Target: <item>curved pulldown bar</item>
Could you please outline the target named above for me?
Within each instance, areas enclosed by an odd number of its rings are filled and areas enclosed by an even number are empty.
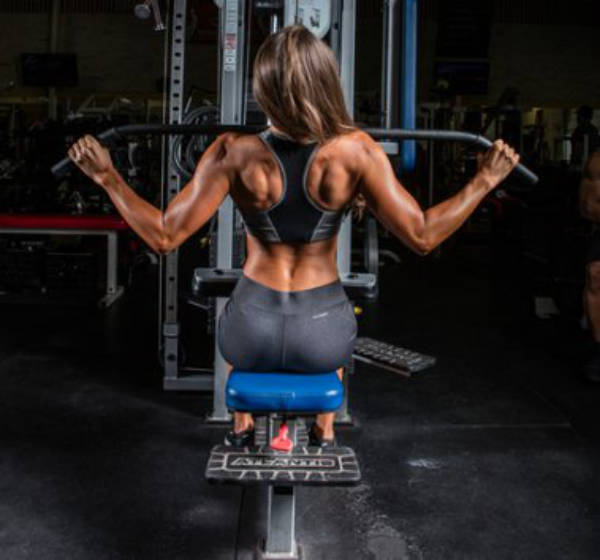
[[[142,134],[167,135],[216,134],[227,132],[256,133],[263,131],[265,126],[231,125],[204,124],[200,125],[178,124],[141,124],[137,125],[127,125],[111,128],[99,134],[98,139],[108,144],[116,143],[123,140],[128,136]],[[490,140],[480,135],[459,131],[437,130],[415,130],[399,129],[367,128],[363,130],[375,139],[398,140],[424,140],[458,142],[463,142],[487,149],[493,145]],[[52,173],[57,177],[62,177],[67,173],[72,163],[68,157],[55,164],[51,169]],[[532,184],[537,184],[539,177],[520,162],[515,169],[518,174]]]

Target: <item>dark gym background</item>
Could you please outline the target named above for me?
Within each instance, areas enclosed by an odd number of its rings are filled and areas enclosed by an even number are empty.
[[[502,136],[520,149],[526,163],[541,176],[534,188],[513,177],[485,202],[456,236],[427,258],[416,257],[380,229],[379,299],[360,303],[359,333],[436,356],[438,365],[409,379],[360,364],[350,382],[350,408],[357,426],[340,430],[340,439],[357,450],[363,472],[363,484],[352,489],[308,489],[299,496],[298,532],[312,558],[439,559],[595,559],[600,553],[600,499],[598,479],[598,444],[600,440],[600,387],[580,375],[589,336],[582,326],[583,257],[591,226],[578,217],[577,196],[582,164],[573,154],[571,139],[581,105],[600,109],[600,4],[594,0],[423,0],[419,3],[418,82],[419,126],[454,128]],[[99,237],[3,234],[0,224],[0,559],[74,558],[220,558],[248,557],[261,522],[260,495],[250,493],[240,514],[239,488],[208,486],[202,476],[210,447],[222,438],[224,429],[203,423],[211,404],[209,394],[163,392],[158,344],[158,261],[132,233],[119,233],[118,277],[125,293],[109,307],[97,306],[106,290],[106,241]],[[133,15],[135,0],[62,0],[54,33],[51,0],[0,0],[0,218],[37,214],[109,216],[113,211],[107,198],[80,174],[59,182],[47,171],[79,134],[99,132],[114,124],[161,121],[164,77],[164,35]],[[190,0],[185,94],[192,107],[215,104],[218,71],[216,12],[210,0]],[[380,125],[381,1],[358,1],[356,46],[356,120],[362,125]],[[203,229],[182,248],[181,314],[184,362],[210,368],[213,344],[205,310],[186,303],[191,268],[209,260],[208,231]],[[140,146],[122,146],[113,152],[117,163],[135,189],[152,202],[159,199],[161,147],[159,138]],[[434,145],[435,202],[456,191],[474,171],[475,153],[463,146]],[[422,204],[427,204],[428,159],[422,146],[415,171],[399,175]],[[44,84],[36,53],[69,53],[57,71],[64,72],[62,85]],[[363,224],[355,224],[356,268],[362,267]],[[268,24],[256,17],[256,42],[268,32]],[[600,127],[600,111],[591,121]]]

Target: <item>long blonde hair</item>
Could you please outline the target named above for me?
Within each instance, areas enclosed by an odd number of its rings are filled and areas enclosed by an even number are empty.
[[[293,25],[284,28],[278,32],[269,36],[258,50],[254,63],[253,84],[254,97],[272,123],[280,130],[292,138],[298,140],[314,140],[323,142],[330,138],[355,129],[353,121],[346,108],[336,59],[330,48],[302,25]]]

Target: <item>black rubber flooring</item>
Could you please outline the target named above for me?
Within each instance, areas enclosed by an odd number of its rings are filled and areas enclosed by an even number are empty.
[[[339,429],[339,439],[357,450],[364,481],[354,488],[300,488],[296,530],[307,559],[595,559],[600,557],[600,500],[597,451],[600,438],[600,386],[587,385],[577,376],[578,333],[559,322],[534,319],[528,291],[519,282],[519,269],[498,274],[495,268],[457,259],[414,261],[383,271],[380,301],[363,305],[361,333],[437,356],[439,365],[410,379],[359,364],[350,384],[350,406],[357,426]],[[221,440],[225,429],[204,423],[211,402],[207,394],[163,393],[156,355],[155,299],[139,278],[124,299],[105,313],[89,307],[1,305],[0,336],[0,559],[248,559],[263,527],[265,490],[208,485],[202,477],[210,446]]]

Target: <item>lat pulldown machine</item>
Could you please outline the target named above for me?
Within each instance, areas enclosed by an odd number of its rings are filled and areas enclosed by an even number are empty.
[[[165,258],[163,323],[164,385],[166,389],[213,389],[213,421],[228,421],[230,410],[250,412],[262,417],[257,423],[256,447],[238,449],[217,445],[212,449],[206,469],[207,480],[240,484],[265,484],[267,488],[267,533],[256,548],[255,557],[260,560],[301,559],[302,549],[295,538],[295,487],[300,484],[323,485],[353,484],[360,480],[360,470],[354,451],[347,447],[314,448],[309,446],[303,415],[338,410],[338,420],[347,421],[347,388],[337,377],[336,372],[311,373],[253,372],[234,371],[228,378],[225,362],[216,348],[214,375],[181,376],[178,365],[177,279],[178,260],[176,250]],[[177,135],[216,134],[231,130],[252,133],[264,128],[244,126],[246,97],[245,71],[248,53],[243,50],[245,0],[223,0],[220,4],[221,43],[220,125],[182,125],[182,110],[186,0],[174,0],[171,15],[171,47],[169,123],[161,125],[133,125],[113,128],[98,136],[106,142],[116,142],[130,135],[149,134],[168,135],[169,150],[166,203],[180,190],[182,181],[173,161]],[[217,318],[242,271],[232,267],[235,215],[232,201],[229,197],[219,209],[216,268],[196,269],[191,287],[196,294],[217,297]],[[341,35],[337,24],[329,32],[339,57],[351,66],[342,66],[348,104],[352,108],[353,37],[355,17],[355,0],[331,2],[331,11],[318,18],[311,10],[306,11],[318,33],[324,33],[323,22],[338,17],[343,23]],[[397,142],[404,139],[462,141],[488,148],[491,144],[490,140],[468,133],[429,130],[424,131],[384,128],[366,130],[369,134],[381,141],[388,150],[397,153]],[[372,290],[376,282],[375,274],[358,274],[350,272],[350,222],[346,219],[339,238],[338,261],[341,279],[350,296],[364,290]],[[284,22],[289,23],[290,13],[298,15],[301,2],[285,1]],[[517,171],[531,181],[537,181],[537,177],[520,164]],[[59,176],[71,162],[66,158],[52,169]],[[316,2],[305,2],[306,7],[314,9]],[[270,22],[273,30],[277,27],[276,17]]]
[[[339,60],[345,97],[351,114],[354,100],[354,39],[356,16],[356,0],[335,0],[328,2],[287,0],[283,3],[240,0],[223,0],[219,1],[219,101],[220,125],[182,125],[184,118],[185,39],[187,0],[173,0],[169,12],[170,48],[168,53],[169,83],[168,125],[130,125],[109,130],[98,137],[106,142],[117,141],[126,136],[146,133],[168,135],[168,155],[165,159],[166,192],[162,202],[166,205],[182,188],[182,177],[175,164],[174,151],[179,148],[176,134],[215,134],[229,130],[256,132],[257,128],[244,126],[248,101],[248,48],[247,11],[253,7],[273,10],[271,29],[275,30],[282,8],[284,23],[288,24],[299,18],[319,36],[326,37]],[[213,390],[213,406],[210,419],[220,422],[229,420],[224,394],[227,375],[226,364],[215,347],[214,369],[188,375],[180,369],[178,306],[178,254],[175,250],[162,261],[160,308],[161,347],[164,367],[164,388],[168,390]],[[367,130],[378,140],[389,154],[398,154],[400,140],[461,141],[487,148],[491,143],[485,138],[473,134],[451,131],[389,129],[392,119],[392,104],[393,56],[389,54],[385,56],[382,103],[385,128]],[[241,272],[233,266],[234,228],[240,223],[229,197],[219,209],[216,242],[215,268],[196,270],[194,286],[206,285],[232,284]],[[338,265],[343,283],[352,289],[373,290],[376,284],[376,276],[351,273],[351,223],[349,218],[343,222],[338,245]],[[392,51],[397,42],[395,38],[394,0],[385,1],[384,33],[386,49]],[[403,29],[416,24],[415,0],[405,0]],[[406,75],[403,79],[409,89],[414,87],[414,63],[402,62]],[[337,416],[338,421],[350,421],[345,400]],[[215,319],[217,319],[226,302],[226,297],[217,297]],[[521,165],[518,170],[532,182],[538,179]],[[53,169],[59,174],[69,160],[64,160]],[[415,56],[414,45],[404,55],[412,60]],[[410,111],[404,111],[409,115],[402,120],[410,124]],[[410,95],[404,92],[403,99],[410,101]]]
[[[339,62],[345,98],[350,115],[354,112],[355,35],[357,0],[255,0],[219,0],[219,72],[218,105],[221,125],[245,125],[248,106],[253,102],[249,97],[250,81],[248,76],[252,10],[270,10],[270,30],[275,32],[281,20],[285,26],[298,21],[328,42]],[[372,131],[388,154],[399,154],[399,138],[475,141],[469,137],[446,132],[422,131],[413,136],[389,131],[393,124],[394,67],[401,68],[400,87],[403,102],[402,123],[407,127],[414,127],[417,0],[385,0],[383,27],[385,62],[382,77],[382,103],[385,129]],[[179,365],[179,328],[177,304],[178,260],[176,252],[165,258],[161,304],[162,349],[164,368],[164,388],[168,390],[213,390],[213,406],[209,420],[219,422],[228,421],[230,417],[226,407],[224,393],[227,376],[227,366],[215,345],[214,367],[212,372],[183,375]],[[186,0],[173,0],[171,12],[169,124],[182,123],[183,110],[186,10]],[[216,240],[216,258],[213,264],[220,271],[230,271],[240,265],[234,259],[235,233],[241,222],[229,197],[219,210]],[[342,280],[355,288],[362,284],[373,291],[377,278],[351,274],[351,221],[348,217],[341,226],[338,244],[338,266]],[[180,191],[181,176],[169,156],[167,173],[168,183],[166,202]],[[404,47],[401,60],[397,57],[398,7],[402,7],[402,28],[404,32]],[[404,142],[401,151],[405,166],[414,163],[414,142]],[[344,402],[337,414],[337,422],[350,422],[346,389]],[[226,298],[218,297],[215,306],[215,322],[225,305]],[[197,271],[196,280],[204,273],[206,281],[214,275],[211,270]],[[175,141],[171,135],[169,142],[169,154],[173,150]],[[349,364],[344,378],[346,382],[354,364]],[[236,272],[220,272],[220,279],[229,274],[235,276]],[[477,138],[479,145],[485,145],[485,139]]]

